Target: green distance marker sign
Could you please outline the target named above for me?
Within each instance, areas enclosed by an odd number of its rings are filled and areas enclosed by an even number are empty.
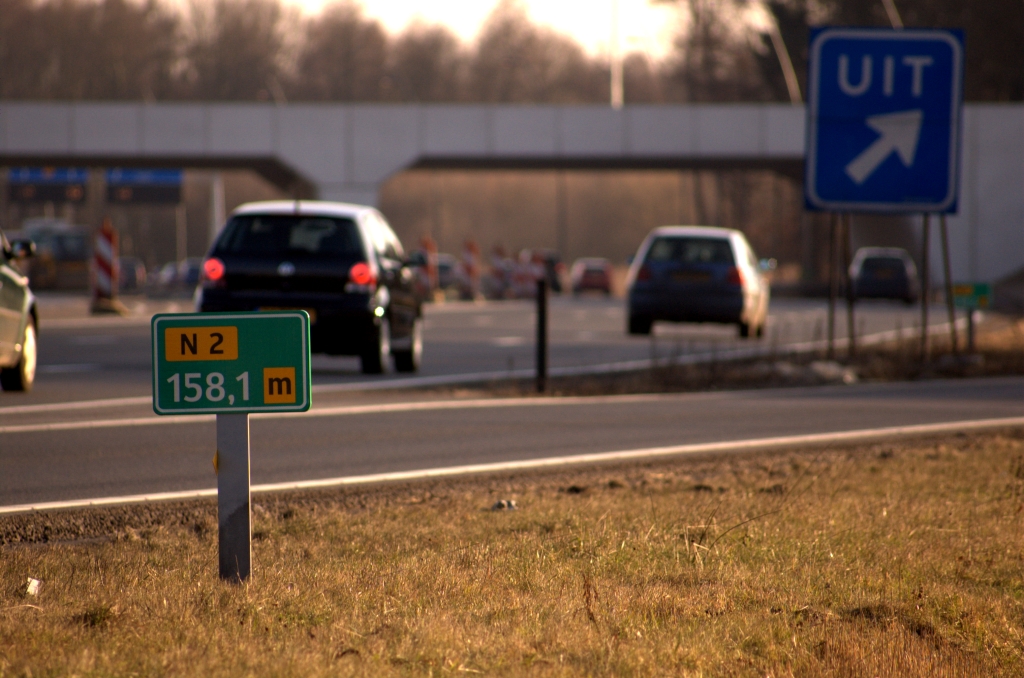
[[[992,302],[992,289],[990,284],[984,283],[957,283],[952,286],[955,306],[962,309],[984,309],[989,307]]]
[[[150,325],[153,355],[153,406],[156,413],[162,415],[268,412],[300,412],[310,409],[310,381],[309,315],[304,311],[271,312],[160,314],[154,316]]]

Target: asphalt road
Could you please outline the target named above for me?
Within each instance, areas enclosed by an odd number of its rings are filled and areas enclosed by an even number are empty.
[[[735,327],[706,324],[657,324],[652,338],[626,336],[623,301],[614,299],[553,297],[550,310],[549,365],[553,370],[712,352],[719,355],[731,349],[757,345],[784,348],[825,337],[827,306],[822,300],[774,299],[765,338],[759,342],[738,339]],[[143,398],[151,393],[149,315],[126,318],[68,317],[60,305],[45,299],[41,306],[39,371],[36,389],[29,395],[0,393],[0,408],[16,405],[134,396]],[[535,312],[532,303],[520,301],[480,303],[451,303],[426,307],[424,360],[420,375],[430,377],[487,373],[512,374],[534,367]],[[908,335],[919,322],[920,309],[895,302],[866,302],[859,304],[856,325],[860,336],[901,330]],[[313,385],[379,383],[409,376],[366,377],[360,373],[357,358],[313,356]],[[845,312],[841,306],[836,319],[836,336],[846,336]],[[945,317],[941,308],[931,309],[931,322],[942,322]],[[188,310],[188,302],[180,302],[180,310]]]
[[[719,393],[567,399],[537,398],[509,401],[439,401],[403,394],[334,393],[319,397],[312,413],[252,419],[252,483],[274,483],[663,446],[1006,417],[1024,416],[1024,377],[996,379],[919,382]],[[0,506],[53,501],[211,488],[216,484],[212,463],[216,427],[212,418],[156,417],[143,405],[81,408],[59,405],[0,411]]]

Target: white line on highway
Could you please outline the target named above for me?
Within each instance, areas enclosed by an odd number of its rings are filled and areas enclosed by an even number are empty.
[[[73,318],[47,318],[43,316],[42,325],[44,330],[53,329],[76,329],[102,327],[107,328],[116,328],[130,326],[150,325],[151,321],[151,316],[147,314],[135,316],[108,316]]]
[[[827,340],[816,340],[781,346],[758,345],[668,357],[661,359],[638,359],[592,365],[559,367],[549,368],[549,376],[583,376],[650,369],[654,365],[688,365],[714,361],[720,362],[766,356],[781,357],[818,352],[827,346]],[[534,369],[523,369],[386,379],[313,385],[312,394],[398,389],[477,383],[510,379],[528,379],[534,376]],[[0,415],[25,414],[150,405],[152,400],[151,396],[140,396],[5,407],[0,407]],[[858,341],[863,346],[878,344],[899,338],[903,333],[895,331],[885,331],[859,337]],[[949,323],[945,323],[929,326],[929,334],[935,335],[949,332]],[[843,337],[835,340],[836,349],[844,349],[849,340]],[[966,319],[957,320],[957,325],[966,327]]]
[[[102,369],[101,365],[94,363],[79,363],[75,364],[62,364],[42,365],[37,368],[37,372],[48,374],[54,374],[77,373],[95,371]]]
[[[631,395],[573,397],[539,397],[463,399],[339,406],[321,408],[299,413],[271,413],[250,415],[253,420],[307,417],[319,417],[462,409],[565,406],[569,405],[650,402],[660,400],[677,399],[688,394],[643,394]],[[215,421],[215,415],[203,415],[179,417],[163,417],[155,415],[141,417],[0,426],[0,434],[29,433],[42,432],[180,424],[210,423]]]
[[[930,424],[865,429],[836,432],[645,448],[495,463],[456,466],[314,480],[253,485],[252,493],[263,493],[337,487],[544,468],[695,454],[721,454],[812,445],[859,442],[945,433],[1024,426],[1024,416]],[[217,489],[209,489],[134,495],[4,506],[0,507],[0,515],[36,511],[189,499],[216,496]]]
[[[0,415],[41,413],[88,409],[96,409],[145,405],[152,402],[152,398],[148,396],[141,397],[128,397],[52,403],[4,407],[0,408]]]

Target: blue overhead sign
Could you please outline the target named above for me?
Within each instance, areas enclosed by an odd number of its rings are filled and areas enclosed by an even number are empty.
[[[64,167],[13,167],[8,172],[8,198],[15,203],[81,203],[85,201],[89,176],[88,170],[84,168]]]
[[[112,203],[127,204],[178,204],[181,200],[181,190],[183,178],[183,171],[179,169],[139,169],[113,168],[106,171],[107,193],[107,200]]]
[[[183,177],[183,171],[179,169],[135,169],[115,168],[107,171],[106,178],[108,185],[181,185]]]
[[[963,33],[955,30],[824,28],[811,33],[805,184],[806,203],[810,209],[838,211],[917,212],[953,212],[957,211],[960,119],[963,71]]]
[[[9,182],[16,184],[35,184],[39,185],[50,184],[84,184],[88,182],[88,170],[84,168],[62,167],[14,167],[9,170]]]

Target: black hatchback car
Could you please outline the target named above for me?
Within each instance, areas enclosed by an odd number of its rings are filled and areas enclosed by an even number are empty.
[[[0,386],[6,391],[30,391],[34,383],[37,357],[37,316],[35,298],[29,288],[29,279],[14,266],[16,261],[34,255],[34,244],[30,241],[22,240],[9,243],[0,230]]]
[[[381,214],[371,207],[320,201],[274,201],[245,204],[234,211],[204,260],[202,280],[196,296],[197,310],[204,312],[247,311],[294,309],[307,310],[311,320],[311,352],[360,356],[363,373],[379,373],[387,370],[390,354],[398,371],[411,372],[418,370],[422,352],[422,300],[415,293],[413,266],[405,258],[401,243]]]

